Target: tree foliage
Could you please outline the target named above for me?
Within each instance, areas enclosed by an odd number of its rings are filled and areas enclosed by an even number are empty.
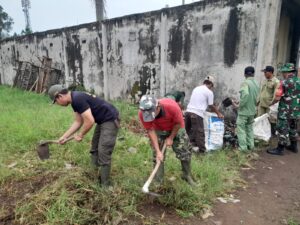
[[[8,35],[12,28],[13,23],[14,23],[12,18],[4,11],[2,6],[0,4],[0,40],[4,37],[8,36]]]

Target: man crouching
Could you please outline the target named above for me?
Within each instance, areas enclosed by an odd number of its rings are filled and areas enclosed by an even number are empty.
[[[183,173],[182,178],[191,185],[196,185],[191,176],[191,157],[192,153],[191,151],[192,147],[189,142],[188,137],[184,129],[184,122],[182,113],[180,108],[176,102],[171,99],[165,98],[158,100],[152,96],[143,95],[140,101],[139,110],[139,118],[147,132],[153,148],[153,159],[155,164],[159,159],[161,163],[157,173],[156,172],[155,180],[161,184],[163,180],[164,170],[164,161],[165,155],[162,154],[161,149],[164,143],[168,146],[172,146],[172,148],[175,153],[177,158],[181,161],[182,171]]]

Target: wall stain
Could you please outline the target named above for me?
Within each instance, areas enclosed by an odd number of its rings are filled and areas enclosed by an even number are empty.
[[[168,50],[169,54],[168,55],[171,65],[176,66],[176,64],[180,62],[183,55],[183,60],[187,63],[188,63],[190,59],[191,49],[191,44],[192,40],[191,39],[192,33],[189,27],[188,26],[188,22],[184,20],[184,11],[180,11],[178,16],[177,19],[177,24],[171,27],[169,31],[169,37]]]
[[[138,53],[143,55],[146,56],[146,61],[145,59],[144,63],[155,63],[156,57],[155,52],[155,48],[158,44],[158,31],[155,31],[155,19],[153,18],[151,18],[150,24],[148,29],[140,29],[138,33],[139,47]]]
[[[84,86],[83,75],[82,71],[83,68],[82,63],[83,65],[83,61],[81,53],[81,47],[79,37],[78,35],[72,35],[72,39],[74,39],[72,41],[69,35],[67,37],[67,44],[66,48],[67,58],[67,62],[70,69],[71,74],[69,74],[73,77],[73,81],[74,83],[78,83],[83,86]],[[78,63],[78,67],[77,65]]]
[[[122,59],[123,51],[122,53],[123,49],[122,50],[123,46],[120,40],[118,40],[117,49],[116,50],[118,59],[118,63],[123,64]]]
[[[188,63],[190,61],[191,47],[192,40],[191,39],[191,30],[189,29],[187,29],[184,35],[184,39],[183,52],[184,50],[183,54],[183,58],[186,63]]]
[[[176,25],[172,26],[172,27],[169,32],[169,41],[168,46],[169,58],[171,65],[176,66],[177,62],[180,62],[182,53],[183,45],[183,35],[182,28],[184,16],[185,15],[182,14],[178,15],[178,20]]]
[[[231,67],[234,63],[235,61],[238,57],[238,46],[240,37],[239,24],[239,18],[238,13],[239,13],[237,8],[232,8],[230,11],[229,19],[225,33],[224,42],[224,62],[227,66]]]
[[[151,80],[154,85],[156,82],[156,70],[155,68],[151,68],[148,66],[145,65],[140,68],[142,69],[137,72],[140,74],[140,81],[139,88],[140,86],[141,95],[149,94],[149,93],[151,89]]]

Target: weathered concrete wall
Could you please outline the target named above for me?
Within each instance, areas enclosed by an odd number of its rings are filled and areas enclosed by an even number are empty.
[[[73,83],[82,84],[87,88],[108,99],[127,99],[133,97],[138,93],[143,94],[147,93],[162,96],[172,89],[185,90],[188,98],[193,88],[203,81],[204,77],[209,74],[213,74],[217,77],[216,98],[220,100],[227,96],[236,96],[243,78],[243,71],[246,66],[256,65],[258,70],[266,65],[256,61],[272,63],[273,58],[269,59],[267,54],[263,51],[258,50],[258,46],[265,47],[270,39],[265,33],[266,30],[276,30],[279,25],[275,23],[265,24],[271,22],[265,17],[261,17],[266,13],[277,12],[272,14],[276,21],[280,7],[281,0],[205,0],[191,4],[142,14],[132,15],[105,21],[101,24],[97,23],[84,24],[79,26],[37,33],[25,37],[7,39],[1,42],[0,56],[1,62],[1,82],[5,84],[12,84],[16,73],[14,69],[16,60],[27,61],[39,64],[39,58],[46,56],[52,58],[53,66],[61,70],[65,75],[65,82],[69,85]],[[257,80],[261,78],[261,73],[257,72]],[[275,45],[275,39],[271,44]]]
[[[217,88],[215,88],[216,98],[226,95],[236,96],[241,82],[243,81],[243,69],[247,66],[255,64],[258,44],[261,10],[265,6],[259,1],[241,1],[210,1],[210,4],[204,2],[195,7],[187,8],[173,9],[168,11],[168,54],[166,80],[166,91],[175,88],[180,89],[184,88],[189,96],[193,88],[198,84],[203,81],[204,77],[210,74],[214,74],[217,79]]]

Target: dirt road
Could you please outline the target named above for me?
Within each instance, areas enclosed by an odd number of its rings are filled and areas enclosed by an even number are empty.
[[[249,181],[246,189],[237,191],[233,196],[241,201],[238,203],[217,203],[213,211],[215,216],[208,219],[207,225],[236,225],[240,224],[249,225],[266,225],[299,224],[300,220],[300,153],[296,154],[288,151],[284,152],[284,156],[277,156],[269,155],[265,151],[260,154],[260,157],[253,165],[255,169],[250,170],[244,173],[245,180]]]
[[[158,221],[158,224],[172,224],[203,225],[237,225],[241,224],[246,225],[299,225],[300,219],[300,153],[295,154],[289,151],[285,151],[283,156],[272,156],[263,151],[259,155],[258,159],[252,162],[253,169],[245,170],[242,175],[247,182],[247,187],[240,189],[233,193],[234,199],[240,200],[240,202],[234,203],[224,203],[217,201],[212,211],[214,215],[204,220],[197,218],[191,218],[187,220],[181,219],[176,216],[169,210],[153,206],[149,208],[151,212],[147,216],[152,217],[153,221]],[[163,212],[165,219],[159,219]],[[298,146],[300,149],[300,144],[298,141]]]

